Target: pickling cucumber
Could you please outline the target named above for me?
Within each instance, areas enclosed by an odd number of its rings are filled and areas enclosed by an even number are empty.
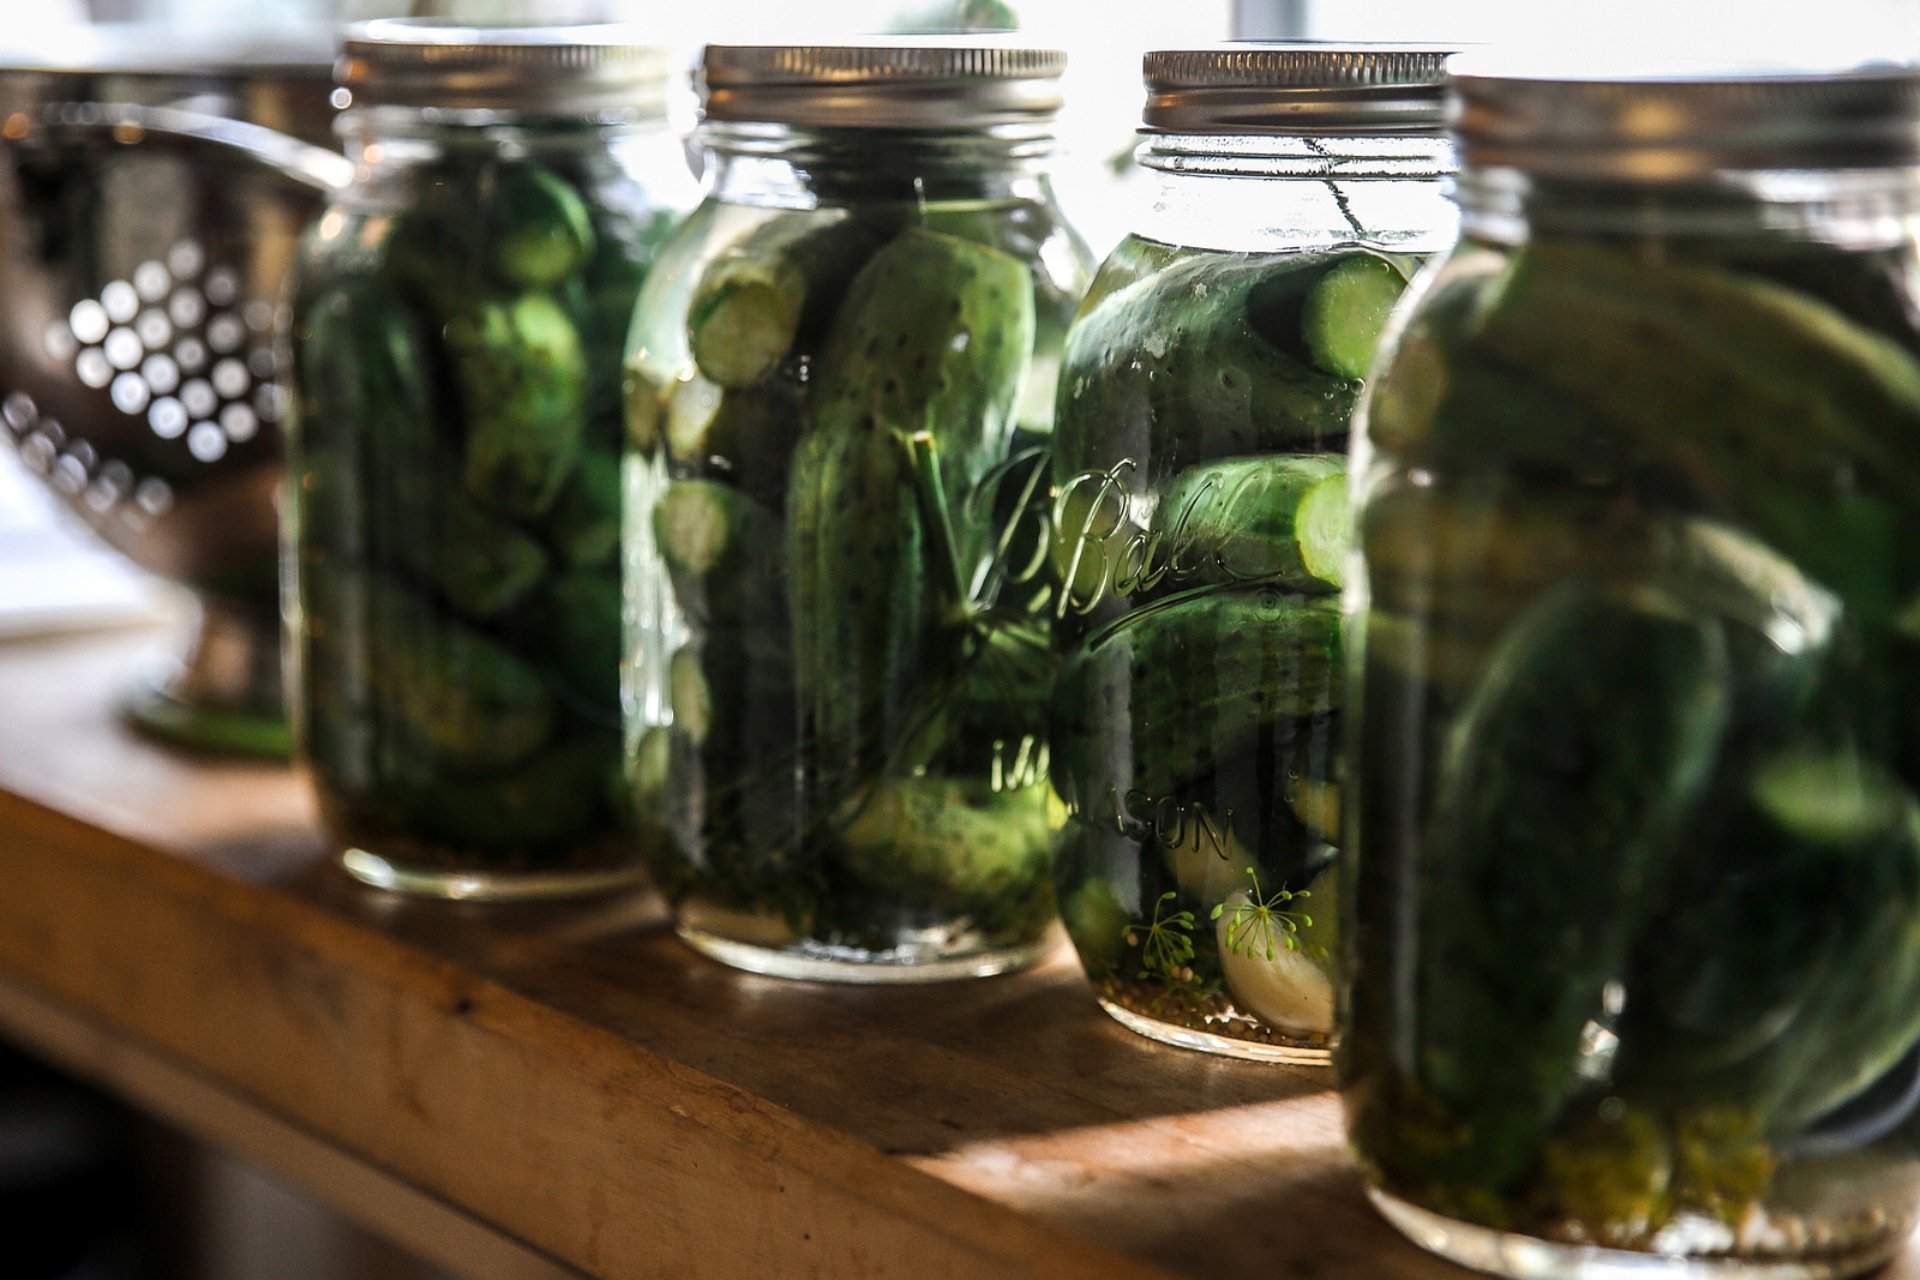
[[[1406,287],[1407,279],[1395,263],[1371,253],[1357,252],[1344,257],[1313,285],[1302,306],[1302,337],[1319,368],[1340,377],[1358,379],[1367,375],[1390,311]]]
[[[828,334],[813,395],[818,423],[853,422],[906,436],[930,434],[948,499],[962,502],[987,468],[1004,459],[1014,429],[1013,410],[1031,358],[1035,326],[1031,275],[1025,262],[973,242],[911,228],[876,252],[855,278]]]
[[[600,738],[575,738],[555,744],[509,772],[480,779],[445,779],[405,789],[399,807],[411,827],[425,835],[489,854],[532,855],[570,845],[607,822],[605,796],[609,771],[619,758],[618,742]]]
[[[1359,386],[1353,379],[1327,374],[1288,352],[1259,308],[1291,272],[1324,269],[1324,262],[1303,266],[1260,260],[1229,264],[1209,255],[1173,264],[1109,295],[1079,315],[1068,336],[1055,436],[1063,456],[1074,458],[1105,456],[1101,441],[1152,441],[1155,451],[1190,464],[1226,457],[1318,448],[1344,440]]]
[[[423,494],[416,510],[421,518],[417,537],[399,539],[394,549],[400,562],[432,583],[453,610],[475,620],[491,619],[517,604],[549,571],[549,556],[538,542],[512,525],[481,509],[460,491],[449,487]]]
[[[851,285],[824,347],[812,399],[812,426],[795,455],[788,480],[786,544],[799,690],[823,769],[860,771],[875,765],[903,727],[910,703],[940,663],[930,629],[958,617],[957,583],[947,513],[1005,453],[1032,337],[1032,293],[1025,265],[995,250],[934,233],[909,229],[873,256]]]
[[[444,333],[448,359],[461,404],[465,429],[464,481],[469,493],[482,504],[513,517],[539,517],[551,507],[578,459],[584,435],[583,403],[586,372],[576,331],[561,307],[546,295],[530,294],[507,301],[481,301],[468,313],[447,322]]]
[[[1920,360],[1890,339],[1866,330],[1826,304],[1799,292],[1722,270],[1646,262],[1624,251],[1594,246],[1542,245],[1518,253],[1479,319],[1473,340],[1503,359],[1533,370],[1591,405],[1651,456],[1707,494],[1719,494],[1764,528],[1771,511],[1763,504],[1748,505],[1745,484],[1755,476],[1818,487],[1831,456],[1846,458],[1872,485],[1909,498],[1920,496],[1920,469],[1911,458],[1910,442],[1920,425]]]
[[[311,564],[301,567],[302,605],[307,619],[308,657],[317,680],[363,690],[376,724],[411,745],[424,767],[455,776],[498,772],[526,758],[549,738],[555,725],[554,701],[536,672],[494,640],[440,612],[408,590],[365,568]]]
[[[1920,878],[1920,805],[1907,787],[1876,761],[1852,749],[1800,741],[1769,752],[1743,777],[1745,792],[1727,820],[1710,828],[1681,856],[1660,909],[1644,931],[1631,978],[1645,997],[1626,1013],[1618,1069],[1623,1083],[1650,1097],[1739,1109],[1761,1117],[1769,1131],[1788,1136],[1864,1091],[1920,1040]]]
[[[706,268],[694,291],[688,314],[688,338],[693,357],[704,377],[725,388],[748,387],[768,380],[797,343],[822,335],[848,284],[879,245],[884,233],[868,220],[837,212],[815,215],[795,213],[778,214],[723,251]]]
[[[1444,1101],[1477,1117],[1468,1143],[1488,1185],[1498,1185],[1532,1161],[1565,1101],[1583,1086],[1581,1038],[1590,1024],[1607,1025],[1607,985],[1619,978],[1720,758],[1732,703],[1732,680],[1721,627],[1655,595],[1574,583],[1542,594],[1501,640],[1487,671],[1444,737],[1419,867],[1418,1075]]]
[[[1171,579],[1178,584],[1271,582],[1294,591],[1323,591],[1340,587],[1351,537],[1345,458],[1318,454],[1224,459],[1182,472],[1160,497],[1152,527],[1169,559]]]
[[[1325,714],[1340,705],[1341,626],[1338,602],[1331,597],[1295,595],[1264,589],[1175,599],[1141,609],[1064,661],[1053,698],[1054,768],[1069,786],[1112,775],[1104,766],[1107,737],[1130,725],[1131,786],[1152,797],[1168,796],[1265,737],[1276,742],[1289,731],[1288,721]]]
[[[522,163],[495,168],[490,189],[484,194],[485,234],[494,271],[506,285],[531,291],[554,287],[581,269],[592,256],[596,239],[587,205],[569,184],[538,164]]]
[[[838,829],[836,862],[870,888],[917,906],[937,906],[957,910],[993,908],[1043,891],[1048,848],[1044,785],[996,793],[982,780],[930,778],[882,778],[853,798],[850,816]]]

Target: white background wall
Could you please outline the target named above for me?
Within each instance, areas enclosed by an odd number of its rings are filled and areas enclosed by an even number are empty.
[[[1802,58],[1831,61],[1866,56],[1920,56],[1920,3],[1915,0],[1606,0],[1602,4],[1549,0],[1305,0],[1307,32],[1312,37],[1546,43],[1570,49],[1602,51],[1612,48],[1690,56],[1734,55],[1779,60]],[[1289,0],[1246,0],[1249,11],[1284,12]]]

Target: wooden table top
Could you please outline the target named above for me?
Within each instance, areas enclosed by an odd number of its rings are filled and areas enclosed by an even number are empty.
[[[494,908],[406,901],[355,885],[327,860],[304,789],[288,769],[193,759],[141,741],[115,719],[113,698],[150,634],[122,633],[0,643],[0,1033],[270,1166],[399,1242],[476,1277],[643,1276],[1011,1277],[1279,1276],[1374,1280],[1465,1275],[1411,1247],[1374,1215],[1344,1154],[1338,1109],[1323,1072],[1225,1060],[1141,1041],[1098,1012],[1065,946],[1026,974],[920,988],[822,986],[741,975],[691,953],[668,933],[661,903],[643,892],[571,906]],[[1920,1280],[1912,1251],[1888,1275]]]

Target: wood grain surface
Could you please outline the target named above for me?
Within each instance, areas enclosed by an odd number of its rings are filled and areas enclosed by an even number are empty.
[[[244,1147],[358,1219],[436,1258],[470,1257],[472,1275],[874,1278],[1242,1276],[1394,1280],[1465,1275],[1404,1243],[1369,1210],[1343,1152],[1338,1109],[1322,1072],[1223,1060],[1140,1041],[1099,1013],[1065,947],[1028,974],[923,988],[854,988],[747,977],[691,954],[668,934],[659,902],[641,893],[564,907],[501,908],[409,902],[357,886],[331,866],[301,785],[286,769],[195,760],[144,742],[119,726],[112,699],[145,635],[0,643],[0,1031],[215,1140]],[[1888,1275],[1920,1280],[1911,1255]]]

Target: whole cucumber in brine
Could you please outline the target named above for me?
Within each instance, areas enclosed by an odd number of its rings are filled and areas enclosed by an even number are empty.
[[[410,205],[395,217],[386,245],[386,265],[394,278],[445,318],[458,313],[473,295],[476,285],[531,290],[551,288],[577,271],[592,253],[595,237],[585,201],[565,181],[537,163],[450,156],[415,172]]]
[[[576,331],[561,307],[546,295],[531,294],[505,301],[483,300],[468,313],[449,321],[445,330],[446,347],[465,422],[464,482],[470,494],[481,504],[517,518],[539,517],[551,507],[578,459],[584,434],[585,366]]]
[[[1344,441],[1359,382],[1316,368],[1303,348],[1298,327],[1304,290],[1329,264],[1314,258],[1226,263],[1208,255],[1173,263],[1084,309],[1068,335],[1056,430],[1057,446],[1066,457],[1099,456],[1109,451],[1101,441],[1152,441],[1155,450],[1187,465],[1230,456],[1316,449]]]
[[[393,490],[407,489],[434,472],[442,453],[432,375],[419,329],[400,296],[382,280],[361,277],[332,286],[301,308],[292,336],[293,356],[303,397],[301,427],[289,457],[298,505],[291,513],[300,543],[326,547],[339,554],[391,559],[397,549],[419,546],[423,533],[421,503],[384,497]]]
[[[1351,537],[1345,458],[1318,454],[1227,459],[1190,468],[1176,477],[1159,499],[1151,529],[1168,559],[1170,577],[1175,586],[1271,581],[1290,590],[1320,592],[1339,588]]]
[[[1848,747],[1801,740],[1767,752],[1740,781],[1743,793],[1727,818],[1685,849],[1661,904],[1640,936],[1632,979],[1637,994],[1623,1020],[1617,1077],[1638,1094],[1684,1104],[1736,1108],[1758,1115],[1770,1132],[1795,1136],[1810,1122],[1863,1092],[1920,1041],[1920,839],[1920,802],[1886,767]]]
[[[1609,986],[1623,979],[1634,940],[1653,909],[1719,761],[1732,706],[1733,681],[1721,625],[1651,590],[1570,584],[1539,596],[1503,638],[1480,682],[1444,738],[1419,867],[1418,1076],[1448,1105],[1477,1118],[1461,1157],[1474,1165],[1477,1185],[1498,1185],[1525,1169],[1568,1099],[1584,1087],[1582,1038],[1591,1025],[1609,1026]]]
[[[1263,740],[1278,743],[1292,734],[1292,721],[1326,714],[1340,706],[1341,622],[1337,599],[1262,590],[1179,598],[1143,608],[1066,660],[1056,685],[1053,708],[1055,773],[1076,780],[1108,776],[1106,742],[1122,724],[1131,736],[1131,778],[1114,780],[1156,798],[1167,796]],[[1071,757],[1089,750],[1099,756],[1082,764]]]
[[[963,501],[985,471],[1005,457],[1014,430],[1013,411],[1031,360],[1035,328],[1031,274],[1025,263],[997,250],[934,232],[910,228],[873,255],[854,281],[828,335],[813,392],[817,423],[860,422],[905,436],[930,435],[948,500]]]
[[[837,843],[837,863],[867,886],[915,906],[992,911],[1016,899],[1023,889],[1033,896],[1043,893],[1049,841],[1045,819],[1046,787],[1034,786],[997,793],[984,781],[926,777],[882,779],[854,798],[850,818],[840,826]]]
[[[494,773],[521,761],[549,739],[555,722],[554,702],[537,673],[507,649],[372,570],[346,565],[310,564],[302,567],[301,592],[314,690],[358,691],[375,723],[409,745],[420,769],[454,776]]]
[[[1910,442],[1920,425],[1920,358],[1808,295],[1719,269],[1652,263],[1618,249],[1583,246],[1534,246],[1517,255],[1480,316],[1472,339],[1499,358],[1526,367],[1590,405],[1670,478],[1723,502],[1797,560],[1816,560],[1832,543],[1818,514],[1805,509],[1831,486],[1836,464],[1859,476],[1862,491],[1910,501],[1920,498],[1920,469],[1910,457]]]
[[[485,228],[493,271],[505,285],[532,291],[554,287],[581,270],[591,258],[597,241],[586,203],[567,182],[538,164],[524,162],[497,167],[492,182],[477,193],[485,209]]]
[[[935,596],[941,584],[954,591],[953,532],[945,517],[1005,452],[1032,336],[1032,294],[1026,266],[995,250],[934,233],[910,229],[877,253],[853,281],[823,349],[812,402],[814,424],[794,458],[786,506],[787,542],[799,690],[824,769],[861,769],[877,764],[912,714],[910,703],[940,661],[928,642],[933,627],[956,620],[963,601]]]

